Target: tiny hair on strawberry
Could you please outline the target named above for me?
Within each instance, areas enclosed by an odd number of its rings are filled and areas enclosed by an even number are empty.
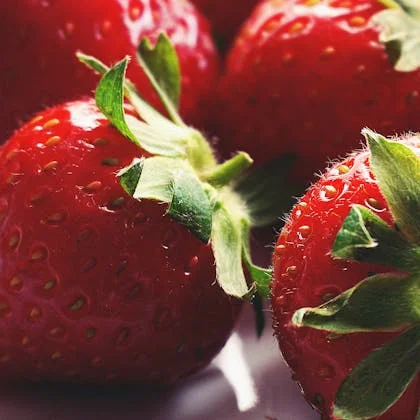
[[[4,58],[0,62],[0,99],[8,105],[3,107],[0,116],[0,143],[4,142],[20,124],[36,112],[59,103],[92,94],[97,81],[92,72],[80,65],[75,55],[76,51],[81,50],[96,57],[106,63],[114,63],[126,55],[134,56],[141,38],[147,37],[154,43],[160,32],[165,32],[171,40],[177,51],[182,71],[182,94],[180,100],[180,113],[188,123],[200,127],[206,115],[204,103],[212,94],[219,72],[219,57],[212,39],[208,22],[188,0],[58,0],[14,0],[0,2],[0,50]],[[141,91],[143,96],[155,106],[161,106],[139,65],[133,60],[128,70],[128,76]]]
[[[420,135],[408,134],[390,140],[368,128],[362,131],[369,147],[354,153],[330,167],[294,206],[277,240],[273,257],[273,279],[271,285],[274,330],[284,357],[302,388],[306,399],[328,419],[394,419],[415,420],[418,415],[420,394]]]
[[[266,0],[260,2],[243,26],[227,57],[227,68],[219,86],[212,129],[220,138],[220,146],[227,155],[237,150],[243,150],[252,155],[256,164],[265,162],[271,158],[290,154],[295,156],[295,162],[286,181],[300,183],[299,195],[311,181],[313,173],[324,167],[328,160],[344,155],[361,144],[360,130],[367,125],[387,136],[410,130],[420,131],[420,68],[420,2],[411,0]]]
[[[0,358],[3,381],[42,380],[106,383],[113,382],[171,383],[204,368],[224,345],[236,321],[243,299],[252,299],[258,310],[261,296],[255,289],[267,291],[271,272],[252,263],[249,246],[250,228],[273,221],[276,214],[276,200],[263,170],[245,172],[253,162],[246,153],[240,152],[231,159],[219,164],[210,145],[200,132],[186,125],[178,113],[181,86],[180,65],[176,52],[167,35],[161,33],[155,43],[143,37],[136,57],[167,112],[167,118],[146,102],[125,75],[129,59],[123,59],[110,68],[92,56],[78,53],[79,59],[102,76],[93,99],[87,98],[64,103],[41,112],[16,132],[0,149]],[[257,198],[249,194],[253,182],[257,182],[259,194]],[[257,327],[261,330],[262,319],[259,315]]]

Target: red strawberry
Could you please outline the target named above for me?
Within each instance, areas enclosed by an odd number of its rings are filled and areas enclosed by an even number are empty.
[[[124,79],[128,58],[109,69],[92,57],[80,55],[83,61],[104,75],[96,91],[96,103],[89,99],[66,103],[43,112],[18,131],[0,149],[0,356],[3,381],[31,378],[104,382],[109,380],[171,383],[205,366],[224,344],[233,326],[240,307],[239,297],[252,294],[241,266],[248,266],[250,280],[266,278],[269,274],[250,263],[247,234],[255,220],[231,182],[252,162],[243,152],[221,165],[217,164],[213,151],[200,133],[184,124],[177,112],[180,78],[176,54],[167,37],[162,34],[153,48],[147,39],[140,43],[139,60],[173,122],[161,115],[140,98],[132,84]],[[132,102],[133,108],[123,108],[124,95]],[[143,120],[135,118],[136,110]]]
[[[399,397],[393,388],[402,379],[401,393],[410,381],[404,375],[413,375],[412,383],[396,404],[378,418],[414,420],[418,409],[420,396],[419,357],[419,268],[420,243],[419,214],[420,138],[416,136],[404,138],[402,143],[388,141],[373,132],[365,131],[371,145],[372,157],[366,149],[356,153],[327,170],[318,182],[313,185],[294,207],[278,239],[273,258],[274,274],[271,286],[275,333],[284,356],[294,373],[294,377],[301,385],[308,401],[320,410],[326,418],[369,418],[380,414]],[[390,351],[390,345],[412,333],[416,334],[414,350]],[[388,360],[374,361],[386,347],[389,351]],[[397,287],[412,287],[409,301]],[[347,291],[358,284],[350,299]],[[333,399],[336,398],[335,417],[333,413]],[[339,387],[351,370],[353,374]],[[409,369],[403,366],[407,362],[413,365]],[[381,154],[385,149],[388,153],[385,158]],[[363,358],[365,363],[355,368]],[[394,225],[399,227],[399,232],[392,229]],[[385,345],[380,351],[371,351]]]
[[[258,6],[243,27],[228,57],[227,72],[221,84],[215,131],[222,137],[222,146],[229,152],[239,149],[249,152],[258,163],[289,152],[298,156],[293,177],[306,183],[311,179],[313,173],[325,165],[327,159],[344,154],[358,145],[360,129],[364,126],[370,126],[388,135],[401,130],[420,130],[420,102],[419,97],[420,71],[397,71],[390,63],[383,44],[379,40],[379,28],[370,19],[385,8],[380,0],[289,0],[266,0]],[[418,31],[418,22],[396,9],[389,11],[393,20]],[[416,57],[415,52],[406,52],[409,57]],[[420,36],[417,31],[414,41]],[[404,18],[411,21],[405,24]]]
[[[183,227],[164,214],[166,209],[157,203],[135,201],[122,191],[114,172],[139,155],[139,149],[120,134],[98,110],[92,100],[83,100],[52,108],[40,114],[16,133],[1,150],[0,157],[4,164],[0,170],[0,200],[2,218],[0,238],[1,248],[1,321],[2,335],[0,349],[4,379],[34,376],[51,379],[62,379],[63,373],[88,380],[119,380],[172,381],[204,366],[223,345],[231,330],[239,308],[214,282],[215,276],[211,248],[203,244]]]
[[[204,113],[200,103],[210,94],[218,74],[218,58],[211,39],[207,23],[189,2],[174,0],[92,0],[88,1],[80,0],[18,0],[3,2],[0,6],[0,49],[4,58],[0,63],[0,99],[4,105],[0,117],[0,142],[6,138],[20,121],[24,120],[34,112],[62,101],[75,99],[82,95],[90,94],[96,85],[97,79],[94,74],[79,64],[75,56],[76,50],[82,50],[86,53],[93,54],[105,62],[112,63],[127,54],[134,56],[141,37],[147,36],[154,41],[162,30],[170,36],[179,54],[183,76],[182,115],[191,122],[199,125]],[[155,98],[139,66],[133,63],[129,70],[129,76],[147,99]]]
[[[228,45],[235,35],[240,26],[246,19],[252,11],[253,7],[257,4],[258,0],[239,0],[227,2],[223,0],[191,0],[209,19],[212,24],[215,35],[219,39],[225,44],[226,42]]]

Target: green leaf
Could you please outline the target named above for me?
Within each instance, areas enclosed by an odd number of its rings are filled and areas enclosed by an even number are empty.
[[[139,146],[138,140],[132,132],[126,122],[123,104],[124,100],[124,79],[129,59],[126,57],[107,72],[102,78],[96,90],[96,100],[98,107],[114,126],[126,137]]]
[[[150,199],[164,203],[171,204],[173,197],[173,186],[174,172],[178,170],[183,171],[188,171],[189,169],[187,164],[184,160],[157,156],[143,160],[142,165],[142,170],[140,178],[133,195],[134,198],[139,200],[144,199]]]
[[[373,276],[364,280],[352,288],[347,290],[335,298],[316,308],[301,308],[293,314],[292,322],[298,326],[306,326],[318,329],[325,330],[342,334],[367,331],[397,331],[420,322],[420,277],[408,277],[400,275],[387,273]]]
[[[208,142],[199,131],[193,130],[189,139],[187,150],[187,156],[189,161],[193,167],[200,175],[212,169],[217,166],[217,161],[214,154],[213,150]]]
[[[275,159],[250,171],[238,180],[234,187],[235,191],[245,200],[247,208],[251,218],[253,226],[262,226],[269,225],[276,221],[287,211],[291,208],[294,201],[293,196],[302,191],[304,187],[300,185],[294,184],[286,181],[288,175],[291,171],[296,160],[294,156],[290,155],[286,155]]]
[[[246,297],[251,291],[247,284],[242,265],[242,249],[243,243],[241,226],[237,219],[232,214],[221,202],[217,202],[214,210],[213,219],[213,224],[211,236],[211,242],[216,264],[216,271],[218,283],[227,294],[240,298]]]
[[[413,274],[420,273],[420,248],[412,245],[401,235],[366,207],[355,205],[350,211],[336,237],[333,247],[332,253],[334,257],[362,262],[377,263],[391,266]]]
[[[135,158],[129,166],[120,170],[117,174],[118,178],[119,176],[120,183],[123,188],[129,195],[133,196],[137,187],[142,171],[143,167],[144,159],[139,159]]]
[[[148,38],[143,38],[139,46],[137,56],[140,64],[165,107],[172,120],[177,124],[184,125],[177,111],[179,104],[180,91],[181,87],[180,68],[177,54],[168,37],[163,32],[159,36],[155,46],[152,46]]]
[[[270,295],[270,284],[272,277],[272,270],[267,268],[263,268],[256,265],[252,262],[250,246],[250,225],[249,221],[244,217],[241,222],[242,226],[243,250],[243,260],[250,276],[257,288],[257,292],[263,297],[268,298]]]
[[[366,419],[375,417],[383,413],[399,399],[419,371],[420,365],[420,326],[417,325],[399,336],[384,346],[374,351],[357,366],[342,383],[336,395],[334,410],[334,416],[343,420]]]
[[[420,159],[415,152],[405,145],[401,143],[388,140],[384,137],[368,129],[364,129],[362,132],[368,142],[371,153],[371,165],[380,189],[387,201],[393,215],[396,223],[401,231],[409,240],[415,244],[420,245]]]
[[[204,190],[202,185],[195,174],[182,170],[178,170],[174,172],[172,188],[173,192],[173,198],[168,213],[171,217],[179,222],[196,235],[199,239],[205,243],[209,243],[212,226],[212,205],[208,196]]]
[[[416,70],[420,67],[420,5],[418,0],[400,0],[386,1],[382,0],[382,3],[391,8],[382,11],[373,16],[372,22],[378,25],[381,29],[379,36],[379,40],[384,44],[391,62],[397,71],[408,72]]]
[[[168,215],[179,222],[206,244],[210,239],[212,223],[212,205],[204,187],[185,160],[162,157],[154,157],[146,159],[135,159],[132,164],[118,173],[121,184],[125,190],[136,199],[150,199],[169,204]]]
[[[144,120],[150,124],[157,123],[174,125],[146,102],[144,100],[136,89],[133,83],[125,77],[124,82],[124,94],[130,101],[138,113]],[[105,75],[111,69],[95,57],[83,53],[79,51],[75,53],[79,60],[88,67],[101,75]]]
[[[185,126],[181,127],[174,124],[149,105],[140,95],[130,80],[125,79],[120,69],[118,69],[120,73],[113,76],[122,78],[122,84],[125,97],[129,100],[145,123],[130,115],[125,115],[123,107],[119,105],[121,102],[120,91],[113,92],[108,90],[109,86],[104,86],[104,90],[112,106],[116,108],[116,111],[119,116],[119,120],[124,130],[122,133],[129,133],[131,139],[145,150],[154,155],[160,155],[174,157],[176,156],[183,157],[187,156],[187,149],[188,145],[196,143],[198,134],[194,129]],[[105,75],[112,70],[94,57],[78,52],[77,57],[86,65],[101,74]],[[207,144],[207,148],[203,154],[204,145],[197,151],[203,159],[207,159],[213,165],[215,161],[210,148]],[[121,85],[121,79],[117,82]]]
[[[161,124],[154,124],[150,125],[145,123],[130,115],[126,115],[125,118],[127,125],[132,133],[138,140],[139,145],[150,154],[171,157],[186,157],[186,148],[189,140],[188,137],[189,133],[178,131],[178,126],[170,127],[166,127]]]
[[[80,62],[84,64],[89,68],[93,70],[97,73],[101,75],[103,75],[111,69],[102,62],[96,58],[92,56],[85,54],[81,51],[77,51],[76,56]]]

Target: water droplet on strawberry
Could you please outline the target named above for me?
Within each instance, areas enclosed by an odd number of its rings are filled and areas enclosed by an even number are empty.
[[[189,262],[186,266],[185,269],[185,273],[184,273],[187,277],[191,275],[191,272],[195,266],[197,266],[199,262],[199,257],[197,256],[193,256]]]

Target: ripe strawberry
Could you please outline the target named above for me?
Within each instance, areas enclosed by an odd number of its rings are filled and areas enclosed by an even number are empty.
[[[222,42],[222,48],[229,44],[234,37],[241,24],[244,22],[251,12],[253,8],[257,4],[258,0],[243,0],[226,2],[222,0],[191,0],[209,19],[213,27],[216,38]]]
[[[119,380],[172,381],[204,366],[223,345],[229,334],[240,306],[214,284],[215,274],[211,249],[164,213],[166,209],[155,202],[138,202],[123,192],[115,174],[116,169],[129,164],[139,153],[139,149],[120,134],[98,110],[91,99],[68,103],[45,111],[18,131],[0,151],[0,160],[4,162],[0,170],[0,200],[2,217],[0,238],[1,250],[1,359],[3,363],[3,378],[23,378],[34,376],[56,380],[63,378],[63,373],[89,380]]]
[[[218,74],[218,58],[210,36],[208,25],[189,2],[174,0],[120,0],[63,0],[59,1],[43,0],[18,0],[4,2],[0,6],[0,49],[4,58],[0,63],[0,100],[5,104],[0,115],[0,142],[5,140],[17,124],[43,108],[67,100],[72,100],[91,93],[97,82],[97,77],[78,63],[74,53],[79,50],[96,56],[107,63],[115,62],[127,54],[134,56],[141,37],[146,36],[154,41],[162,30],[171,38],[179,54],[183,77],[182,81],[183,93],[181,101],[182,115],[191,123],[200,124],[204,112],[200,105],[212,90]],[[145,97],[157,104],[156,100],[139,66],[133,62],[128,74]]]
[[[180,78],[176,53],[166,36],[160,35],[154,47],[146,38],[139,45],[139,61],[172,120],[166,118],[141,99],[133,85],[124,78],[128,59],[123,60],[110,69],[94,58],[79,54],[83,61],[104,75],[96,91],[96,101],[85,99],[57,106],[41,113],[14,134],[0,149],[0,355],[3,380],[41,379],[60,380],[170,383],[204,367],[225,343],[241,307],[238,298],[252,294],[252,285],[247,283],[242,266],[248,267],[250,281],[267,278],[268,273],[251,263],[248,248],[248,231],[257,221],[231,182],[252,163],[246,154],[241,153],[219,166],[210,146],[199,132],[185,125],[177,112]],[[124,94],[133,105],[123,107]]]
[[[227,71],[221,83],[214,131],[222,137],[221,145],[229,152],[239,149],[249,152],[257,162],[261,163],[275,156],[291,153],[297,156],[293,177],[308,184],[313,173],[325,165],[327,159],[344,154],[358,145],[360,129],[364,126],[371,126],[387,135],[404,130],[420,130],[420,102],[419,97],[420,71],[397,71],[390,63],[383,44],[379,40],[379,26],[371,22],[372,16],[379,18],[378,12],[383,11],[385,7],[380,0],[289,0],[266,0],[259,5],[244,25],[228,56]],[[393,20],[409,29],[418,30],[418,22],[396,9],[388,9]],[[386,46],[392,48],[399,45],[395,39]],[[417,56],[414,51],[406,51],[409,59]],[[399,35],[406,36],[407,30],[403,28]],[[414,15],[418,7],[411,5]],[[418,32],[413,36],[415,41],[419,36]],[[395,66],[400,70],[401,62]],[[394,3],[406,3],[402,0]]]
[[[363,150],[332,166],[307,192],[294,207],[277,241],[273,258],[274,274],[271,286],[275,333],[284,356],[302,387],[306,398],[329,419],[336,418],[348,419],[377,417],[383,419],[414,419],[418,410],[420,394],[419,359],[419,265],[420,245],[419,212],[420,140],[419,136],[405,137],[401,143],[388,141],[375,133],[365,130],[372,152]],[[408,335],[410,331],[416,334],[414,351],[390,351],[388,359],[374,362],[372,358],[379,357],[381,350],[371,351],[386,345],[389,351],[391,343]],[[401,393],[409,380],[412,374],[413,381],[398,402],[381,415],[399,396],[393,387],[401,381]],[[341,386],[336,398],[334,416],[333,401],[341,383],[351,370],[353,374]],[[410,298],[399,289],[412,286]],[[350,297],[347,291],[357,284],[357,288]],[[359,365],[359,372],[355,368],[363,358],[366,365]],[[388,153],[385,160],[382,153],[385,149]],[[408,369],[403,363],[413,363]],[[398,225],[400,232],[391,228]],[[415,326],[402,334],[411,325]]]

